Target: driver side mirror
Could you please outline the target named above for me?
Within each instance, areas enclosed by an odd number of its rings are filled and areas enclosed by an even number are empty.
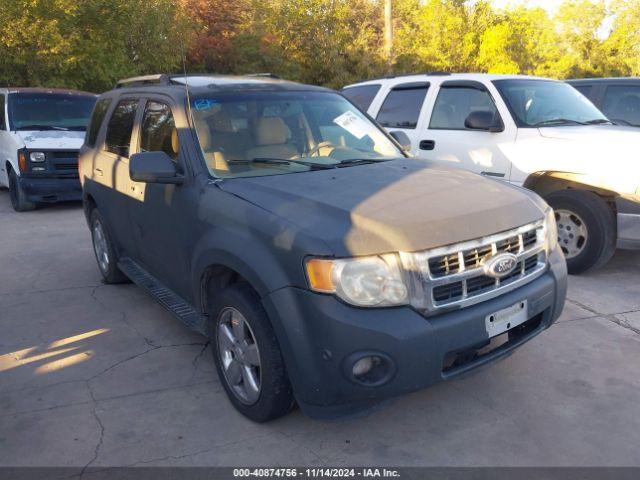
[[[395,139],[402,149],[403,151],[408,152],[411,150],[411,142],[407,134],[403,131],[393,131],[388,134]]]
[[[182,184],[185,178],[179,174],[176,164],[166,152],[159,151],[153,152],[143,152],[132,155],[129,161],[129,171],[130,177],[133,181],[149,183],[168,184]]]
[[[485,111],[474,111],[469,114],[465,120],[465,128],[475,130],[479,130],[491,132],[500,132],[504,131],[504,125],[496,113]]]

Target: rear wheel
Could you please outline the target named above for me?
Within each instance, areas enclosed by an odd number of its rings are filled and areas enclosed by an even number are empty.
[[[129,279],[118,269],[116,251],[103,219],[97,208],[91,212],[90,220],[93,247],[98,266],[106,284],[124,283]]]
[[[604,200],[593,192],[578,190],[561,190],[550,194],[545,198],[554,209],[558,231],[558,242],[566,258],[569,273],[578,274],[603,265],[609,261],[615,251],[616,239],[616,229],[614,213]]]
[[[22,212],[33,210],[36,208],[36,204],[27,200],[26,195],[20,184],[16,173],[12,170],[9,171],[9,186],[11,203],[15,211]]]
[[[265,422],[287,414],[293,405],[293,394],[275,334],[257,295],[249,285],[237,284],[223,290],[212,302],[211,309],[213,323],[213,353],[219,377],[231,402],[240,413],[257,422]]]

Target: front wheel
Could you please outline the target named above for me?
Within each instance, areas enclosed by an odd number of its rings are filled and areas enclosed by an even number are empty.
[[[33,210],[36,208],[36,204],[27,200],[26,195],[20,184],[16,173],[11,169],[9,173],[9,187],[12,206],[16,212],[23,212]]]
[[[219,377],[230,400],[238,411],[253,421],[264,422],[275,419],[288,413],[293,405],[293,394],[279,346],[273,329],[256,293],[247,284],[238,284],[227,288],[214,299],[211,306],[211,317],[214,321],[213,328],[213,353]]]
[[[613,212],[604,199],[592,192],[580,190],[561,190],[550,194],[545,198],[554,210],[558,231],[558,243],[566,258],[569,274],[578,274],[603,265],[607,263],[615,252],[616,240],[616,230],[615,217]]]

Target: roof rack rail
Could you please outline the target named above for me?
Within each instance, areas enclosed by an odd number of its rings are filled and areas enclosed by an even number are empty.
[[[281,79],[281,77],[272,73],[265,72],[263,73],[253,73],[244,75],[244,76],[253,77],[265,77],[275,79]]]
[[[117,89],[119,88],[136,86],[158,84],[162,85],[165,84],[169,84],[172,76],[165,74],[153,74],[151,75],[147,75],[134,77],[123,79],[118,81],[115,87]]]

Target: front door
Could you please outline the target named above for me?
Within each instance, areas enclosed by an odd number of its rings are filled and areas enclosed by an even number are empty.
[[[445,81],[440,86],[430,116],[428,127],[421,132],[422,137],[413,153],[419,156],[428,158],[451,167],[458,167],[491,177],[509,180],[512,165],[505,152],[515,141],[517,130],[511,122],[504,122],[489,91],[482,83],[473,81]],[[468,127],[466,120],[472,112],[484,112],[494,115],[495,123],[503,126],[502,131],[493,131],[475,130]]]
[[[185,183],[181,185],[172,185],[131,182],[133,194],[129,203],[129,209],[134,237],[136,241],[139,261],[155,276],[167,286],[184,297],[188,297],[189,287],[189,228],[195,203],[192,196],[194,193],[187,176]],[[148,99],[144,107],[135,144],[136,151],[164,151],[176,162],[179,171],[185,172],[184,149],[180,148],[179,137],[170,102],[166,100]]]

